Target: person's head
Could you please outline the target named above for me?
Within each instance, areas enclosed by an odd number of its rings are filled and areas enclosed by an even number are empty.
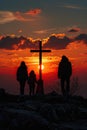
[[[25,62],[23,60],[21,63],[21,66],[25,66]]]
[[[35,74],[34,70],[31,70],[30,73],[30,75],[34,75]]]
[[[62,57],[62,61],[65,62],[69,61],[68,60],[68,59],[64,54]]]

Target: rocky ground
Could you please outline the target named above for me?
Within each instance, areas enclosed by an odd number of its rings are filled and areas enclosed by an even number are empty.
[[[0,130],[32,130],[36,129],[47,130],[87,130],[87,99],[82,98],[84,97],[76,96],[71,96],[67,99],[66,100],[63,96],[59,95],[55,92],[50,93],[46,95],[36,95],[31,97],[26,95],[23,97],[21,97],[17,95],[12,95],[1,92],[0,95]]]

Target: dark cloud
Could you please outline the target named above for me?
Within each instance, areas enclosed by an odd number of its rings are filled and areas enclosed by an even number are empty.
[[[17,37],[5,36],[7,37],[2,37],[0,41],[0,48],[3,49],[11,49],[9,50],[14,49],[21,49],[19,48],[23,49],[28,48],[33,48],[35,46],[31,40],[26,38],[22,36],[21,37]]]
[[[12,49],[14,47],[12,47],[15,43],[16,45],[21,41],[17,38],[12,38],[9,36],[5,36],[7,37],[3,37],[0,41],[0,48],[5,49]]]
[[[34,40],[31,38],[27,38],[22,36],[18,37],[7,36],[5,37],[1,36],[3,37],[0,37],[0,49],[7,49],[11,50],[18,49],[24,49],[28,48],[30,49],[35,48],[33,49],[38,49],[38,40]],[[81,34],[76,37],[72,39],[71,39],[63,34],[64,35],[60,34],[56,34],[52,35],[46,40],[44,46],[43,44],[43,48],[58,49],[65,49],[69,43],[70,44],[72,42],[78,41],[79,44],[79,41],[83,41],[84,44],[87,44],[87,34]]]
[[[84,41],[85,44],[87,44],[87,34],[82,34],[78,35],[76,38],[75,36],[75,41]]]
[[[30,39],[28,37],[28,39],[22,36],[20,38],[20,43],[18,45],[19,50],[21,48],[22,49],[31,48],[35,48],[35,46],[34,42]]]
[[[53,35],[54,36],[50,36],[48,40],[47,41],[47,42],[44,46],[44,48],[48,48],[57,49],[65,49],[67,45],[71,42],[71,39],[65,36],[63,37],[61,37]]]
[[[71,28],[73,29],[69,29],[68,32],[73,33],[81,31],[80,30],[80,28]]]

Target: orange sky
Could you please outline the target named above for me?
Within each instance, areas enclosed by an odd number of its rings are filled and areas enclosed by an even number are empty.
[[[64,55],[68,56],[68,57],[72,63],[72,64],[74,68],[78,66],[80,63],[80,68],[82,65],[82,68],[86,67],[87,61],[87,46],[81,42],[81,43],[78,44],[74,42],[73,42],[69,44],[66,49],[56,50],[51,49],[51,53],[43,53],[43,58],[42,60],[45,67],[43,71],[43,73],[48,72],[48,73],[50,72],[54,72],[54,71],[57,67],[58,66],[58,62],[61,60],[61,56]],[[38,65],[39,61],[38,54],[36,53],[31,53],[29,49],[25,49],[13,50],[9,50],[1,49],[0,52],[0,63],[1,61],[0,67],[0,71],[1,73],[3,69],[8,70],[9,68],[16,69],[16,68],[20,63],[23,59],[25,61],[27,65],[29,70],[33,68],[34,68],[34,70],[38,71]],[[3,73],[6,73],[4,70]]]
[[[81,42],[77,44],[76,42],[73,42],[69,44],[66,49],[55,50],[51,49],[51,53],[44,53],[43,55],[43,59],[42,59],[44,66],[43,74],[43,78],[45,86],[45,92],[48,92],[52,90],[57,90],[57,85],[59,81],[59,80],[57,77],[57,70],[60,59],[61,61],[61,56],[64,55],[68,56],[68,57],[72,64],[73,69],[73,73],[72,77],[75,76],[73,77],[77,76],[79,79],[79,84],[81,85],[85,85],[82,87],[85,87],[87,84],[87,64],[87,46],[82,42]],[[28,72],[33,69],[36,73],[37,77],[37,79],[39,78],[38,75],[39,72],[38,67],[39,60],[38,58],[38,54],[34,53],[31,53],[29,49],[10,50],[1,49],[0,52],[0,75],[1,79],[0,84],[4,86],[5,89],[6,87],[6,91],[10,91],[12,93],[18,93],[18,86],[19,86],[16,80],[16,73],[17,67],[21,64],[19,63],[23,60],[25,61],[28,68]],[[29,88],[26,88],[26,92],[27,90]],[[84,91],[85,91],[86,88],[84,88]],[[16,85],[16,89],[15,91],[15,87]],[[83,93],[84,96],[84,92]]]

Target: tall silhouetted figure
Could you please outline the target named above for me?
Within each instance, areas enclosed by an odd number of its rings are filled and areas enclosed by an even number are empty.
[[[31,70],[29,74],[28,79],[29,91],[30,89],[29,94],[30,96],[35,94],[35,85],[37,82],[36,78],[36,74],[35,74],[34,70]]]
[[[71,63],[66,56],[63,55],[58,67],[58,78],[60,78],[61,82],[61,89],[62,93],[64,96],[68,96],[70,91],[70,77],[72,74],[72,67]]]
[[[26,80],[28,79],[28,75],[27,66],[26,66],[24,61],[23,60],[17,70],[17,81],[19,82],[20,86],[20,95],[24,95],[24,91]]]

